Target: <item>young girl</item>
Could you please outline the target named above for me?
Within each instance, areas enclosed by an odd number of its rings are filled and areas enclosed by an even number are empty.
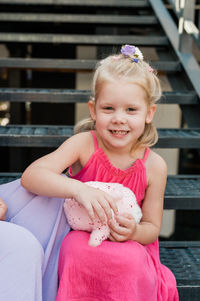
[[[161,91],[159,81],[153,69],[143,59],[142,54],[138,48],[130,45],[124,45],[121,50],[121,54],[109,56],[99,64],[94,75],[93,87],[94,99],[89,101],[90,119],[78,125],[78,131],[85,131],[75,135],[66,141],[54,152],[36,161],[26,169],[22,177],[22,185],[36,194],[66,198],[73,197],[86,208],[92,221],[96,213],[103,223],[107,217],[111,231],[110,240],[104,241],[97,249],[88,245],[89,233],[81,231],[72,231],[64,239],[61,248],[59,262],[59,289],[56,301],[78,300],[87,301],[93,300],[110,301],[148,301],[178,301],[178,296],[175,278],[169,269],[160,263],[159,254],[158,237],[161,226],[164,192],[166,183],[167,171],[166,165],[163,159],[149,148],[157,142],[157,132],[152,122],[156,108],[155,102],[161,97]],[[139,225],[128,213],[120,217],[117,213],[114,198],[101,191],[86,185],[86,181],[116,182],[124,185],[133,191],[142,210],[143,216]],[[119,224],[112,223],[112,213],[112,208]],[[68,178],[60,174],[69,166]]]

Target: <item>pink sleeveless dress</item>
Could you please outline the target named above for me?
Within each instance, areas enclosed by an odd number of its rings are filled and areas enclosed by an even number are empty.
[[[88,245],[89,233],[82,231],[71,231],[64,239],[61,246],[59,261],[59,288],[56,301],[143,301],[178,301],[179,299],[176,287],[176,281],[174,276],[168,268],[160,263],[158,240],[148,245],[144,246],[134,241],[128,241],[121,243],[117,242],[105,241],[99,246],[95,248]],[[120,183],[129,188],[135,193],[138,203],[141,207],[145,192],[147,186],[145,162],[148,156],[150,150],[147,148],[143,159],[137,159],[130,168],[123,170],[114,167],[108,159],[106,155],[98,145],[95,132],[91,131],[94,141],[95,150],[87,163],[79,173],[74,176],[72,176],[70,167],[69,173],[70,177],[79,180],[83,182],[90,181],[115,182]]]

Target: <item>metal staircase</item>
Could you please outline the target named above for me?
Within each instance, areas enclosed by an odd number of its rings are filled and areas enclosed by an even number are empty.
[[[11,124],[0,126],[0,143],[1,149],[6,150],[12,161],[27,160],[27,166],[32,159],[24,155],[24,149],[36,148],[48,152],[48,148],[54,148],[73,134],[73,123],[62,119],[61,124],[54,124],[50,118],[48,124],[43,124],[43,115],[47,119],[49,112],[56,111],[56,105],[61,105],[68,114],[74,116],[76,103],[87,103],[90,95],[90,90],[79,90],[75,88],[74,79],[77,73],[91,73],[98,59],[113,50],[118,50],[122,44],[133,44],[143,48],[146,57],[151,61],[147,51],[153,48],[158,58],[151,63],[152,67],[156,68],[160,75],[166,75],[173,91],[164,91],[159,105],[166,104],[178,104],[182,112],[182,126],[178,128],[160,128],[157,148],[200,149],[200,69],[193,55],[181,46],[181,39],[188,41],[187,47],[191,43],[184,31],[180,37],[177,27],[178,20],[173,5],[174,1],[150,0],[48,0],[0,0],[0,44],[4,44],[9,50],[10,56],[0,58],[0,70],[4,71],[7,76],[7,80],[0,84],[0,102],[9,102]],[[181,300],[199,300],[200,286],[200,242],[162,241],[160,245],[160,251],[161,261],[168,266],[175,274]],[[164,205],[165,209],[188,210],[200,210],[200,174],[190,175],[168,176]],[[0,183],[11,181],[20,176],[20,162],[15,166],[16,162],[11,165],[9,170],[0,169]],[[76,58],[76,47],[85,46],[96,46],[97,58],[82,59]],[[66,81],[57,86],[58,74],[66,77]],[[38,124],[33,124],[34,114],[41,116]],[[51,83],[46,78],[47,74],[51,74]],[[46,113],[40,111],[40,106],[42,111],[47,109]],[[68,82],[70,75],[72,79]]]

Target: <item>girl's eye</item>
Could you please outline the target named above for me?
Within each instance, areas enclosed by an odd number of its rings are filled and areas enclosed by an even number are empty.
[[[110,107],[104,107],[105,110],[112,110],[114,108]]]
[[[133,108],[128,108],[128,111],[131,112],[135,111],[137,109]]]

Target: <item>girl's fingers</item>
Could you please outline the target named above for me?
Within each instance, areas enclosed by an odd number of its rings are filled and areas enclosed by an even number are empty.
[[[108,203],[110,207],[111,209],[112,207],[112,211],[113,210],[115,215],[119,214],[118,213],[118,209],[116,204],[116,200],[112,198],[112,197],[108,195],[107,197],[106,195],[106,200]]]
[[[109,240],[113,242],[117,242],[117,241],[110,233],[109,238]]]
[[[111,229],[110,230],[110,236],[113,240],[111,241],[118,241],[118,242],[126,240],[126,236],[124,235],[120,235],[122,234],[117,233]]]
[[[116,219],[119,224],[123,227],[128,228],[132,227],[133,223],[135,223],[135,220],[130,214],[129,217],[127,217],[122,215],[120,216],[116,216]]]
[[[112,221],[109,223],[110,232],[113,233],[114,233],[125,236],[129,233],[129,229],[125,228],[126,227],[121,226],[116,223]]]
[[[129,240],[132,236],[132,235],[135,230],[136,224],[135,220],[132,216],[128,215],[124,215],[126,216],[117,216],[116,219],[117,223],[113,221],[113,220],[109,222],[110,234],[114,239],[118,241],[122,241]]]
[[[106,223],[106,213],[104,209],[100,203],[98,202],[94,202],[92,205],[94,210],[99,218],[100,220],[103,224]]]
[[[84,204],[85,209],[86,209],[89,216],[92,221],[94,222],[95,218],[95,216],[93,208],[91,204],[91,203],[88,202]]]
[[[103,199],[103,198],[99,200],[99,203],[100,205],[103,209],[108,219],[108,220],[112,219],[112,213],[110,205],[108,201],[106,200],[108,199]]]

